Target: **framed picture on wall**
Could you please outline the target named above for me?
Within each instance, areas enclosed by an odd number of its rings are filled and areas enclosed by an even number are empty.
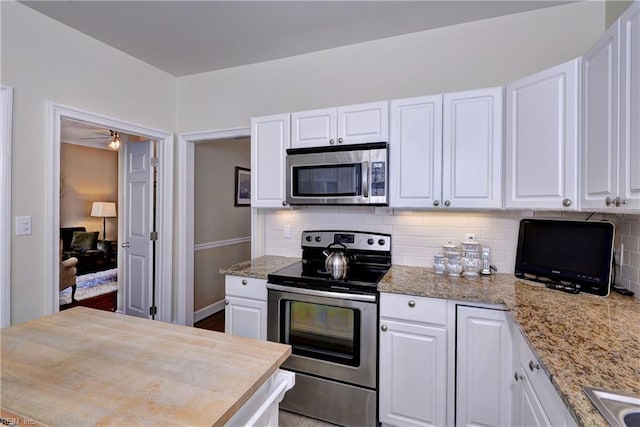
[[[234,206],[250,206],[251,196],[251,173],[250,169],[236,166],[235,169],[235,195]]]

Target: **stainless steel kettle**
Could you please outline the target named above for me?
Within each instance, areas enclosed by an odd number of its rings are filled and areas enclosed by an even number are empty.
[[[341,243],[331,243],[322,253],[327,257],[325,260],[325,270],[331,275],[333,279],[341,280],[346,279],[348,267],[348,259],[346,255],[347,249],[345,245]],[[342,247],[336,250],[330,250],[338,245]]]

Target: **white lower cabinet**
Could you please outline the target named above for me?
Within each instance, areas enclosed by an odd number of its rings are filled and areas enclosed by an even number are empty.
[[[225,281],[225,333],[233,335],[243,336],[262,340],[266,340],[267,334],[267,297],[266,280],[257,279],[232,276],[226,276]]]
[[[442,300],[384,293],[380,295],[379,372],[379,420],[383,425],[406,426],[437,426],[452,425],[452,420],[448,419],[448,390],[452,390],[449,382],[453,380],[449,370],[453,368],[448,361],[448,301]]]
[[[513,426],[511,414],[512,410],[513,358],[512,332],[513,324],[506,311],[463,306],[457,306],[456,375],[456,425],[461,426],[481,425],[486,426]]]
[[[539,361],[520,331],[516,329],[514,334],[516,346],[514,354],[514,378],[515,384],[513,397],[513,424],[519,426],[552,426],[557,427],[577,425],[569,413],[548,377],[543,371]]]

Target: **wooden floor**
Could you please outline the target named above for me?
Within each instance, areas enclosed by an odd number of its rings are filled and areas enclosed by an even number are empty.
[[[193,327],[204,329],[220,332],[225,332],[225,320],[224,309],[210,316],[195,323]]]
[[[111,292],[82,300],[77,301],[74,303],[70,303],[59,307],[60,311],[61,311],[77,306],[82,306],[107,311],[115,312],[117,307],[117,291],[113,291]]]

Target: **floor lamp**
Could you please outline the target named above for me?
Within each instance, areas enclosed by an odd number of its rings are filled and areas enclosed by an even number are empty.
[[[92,206],[91,215],[93,217],[103,217],[103,240],[107,241],[106,240],[106,217],[116,217],[116,204],[113,202],[93,202]]]

